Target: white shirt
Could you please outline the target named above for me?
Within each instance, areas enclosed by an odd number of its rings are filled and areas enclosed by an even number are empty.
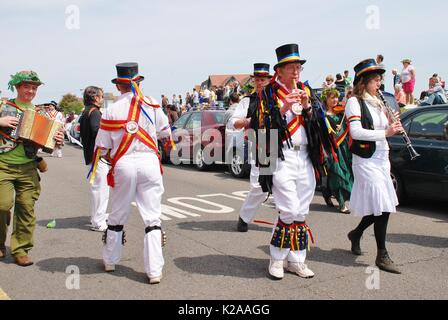
[[[244,98],[240,100],[234,111],[227,124],[228,128],[235,130],[236,130],[235,126],[235,122],[238,120],[245,119],[247,118],[247,114],[249,107],[250,101],[250,97],[244,97]]]
[[[300,125],[300,127],[291,137],[293,145],[306,145],[309,143],[308,142],[305,129],[303,125]],[[296,115],[290,110],[288,110],[285,114],[287,123],[289,124],[297,115]],[[288,93],[291,93],[285,85],[278,80],[276,80],[278,84],[284,88]],[[280,105],[281,108],[283,105],[283,101],[279,99]]]
[[[372,117],[375,130],[371,130],[362,128],[361,121],[350,121],[349,131],[352,138],[356,140],[372,141],[376,141],[376,150],[372,157],[373,158],[388,159],[389,146],[387,141],[385,132],[388,127],[388,119],[383,111],[366,101],[366,104]],[[353,116],[361,117],[361,108],[357,98],[352,96],[347,102],[345,110],[346,118],[349,122]],[[353,162],[355,164],[358,158],[355,154]]]
[[[154,108],[142,104],[142,107],[151,119],[153,123],[141,111],[138,123],[151,137],[157,146],[157,135],[163,136],[161,135],[169,136],[170,130],[168,119],[161,108]],[[126,120],[128,117],[129,110],[133,94],[131,92],[121,95],[115,103],[106,108],[102,116],[102,119],[111,120]],[[124,130],[126,130],[123,128],[116,131],[108,131],[101,129],[98,132],[95,146],[111,150],[111,157],[114,157],[121,142]],[[144,153],[155,152],[137,139],[135,137],[126,154],[135,153]],[[148,97],[152,104],[158,104],[154,98]]]
[[[411,70],[414,70],[414,67],[411,65],[409,65],[409,66],[403,69],[401,73],[401,79],[402,83],[404,83],[408,82],[412,80]]]

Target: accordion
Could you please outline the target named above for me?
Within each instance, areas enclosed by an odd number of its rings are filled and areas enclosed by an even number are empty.
[[[19,119],[19,123],[15,129],[3,130],[8,136],[15,140],[28,140],[39,146],[41,148],[46,152],[52,152],[55,146],[56,141],[54,139],[55,134],[62,128],[63,124],[44,116],[33,110],[24,110],[23,113],[15,112],[9,112],[5,110],[1,112],[0,117],[9,116],[15,116]]]

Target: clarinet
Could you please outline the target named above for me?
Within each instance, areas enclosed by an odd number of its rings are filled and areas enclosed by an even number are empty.
[[[417,152],[413,147],[411,142],[405,130],[404,129],[401,133],[403,139],[406,145],[406,147],[410,155],[411,160],[413,160],[420,156]],[[397,119],[392,108],[387,102],[380,90],[378,90],[378,95],[381,100],[385,106],[385,108],[389,117],[389,118],[393,120],[393,122],[397,122],[401,120]]]

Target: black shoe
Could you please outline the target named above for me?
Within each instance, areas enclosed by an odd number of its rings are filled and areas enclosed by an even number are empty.
[[[327,197],[324,197],[325,203],[326,203],[328,207],[335,207],[332,201],[331,196]]]
[[[384,271],[396,274],[401,274],[401,272],[396,266],[389,256],[387,250],[383,249],[379,250],[378,249],[377,257],[375,263],[378,268]]]
[[[240,216],[238,222],[237,226],[237,230],[240,232],[247,232],[248,230],[248,224],[241,219],[241,218]]]
[[[362,237],[358,237],[355,232],[355,230],[351,230],[347,235],[348,238],[351,242],[351,252],[355,255],[362,255],[362,252],[360,246],[360,238]]]

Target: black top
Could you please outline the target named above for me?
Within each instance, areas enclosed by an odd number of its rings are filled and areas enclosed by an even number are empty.
[[[95,147],[95,142],[98,131],[100,127],[101,113],[96,106],[86,106],[81,116],[80,123],[80,129],[81,141],[83,145],[84,158],[86,165],[89,165],[92,161],[94,151]]]

